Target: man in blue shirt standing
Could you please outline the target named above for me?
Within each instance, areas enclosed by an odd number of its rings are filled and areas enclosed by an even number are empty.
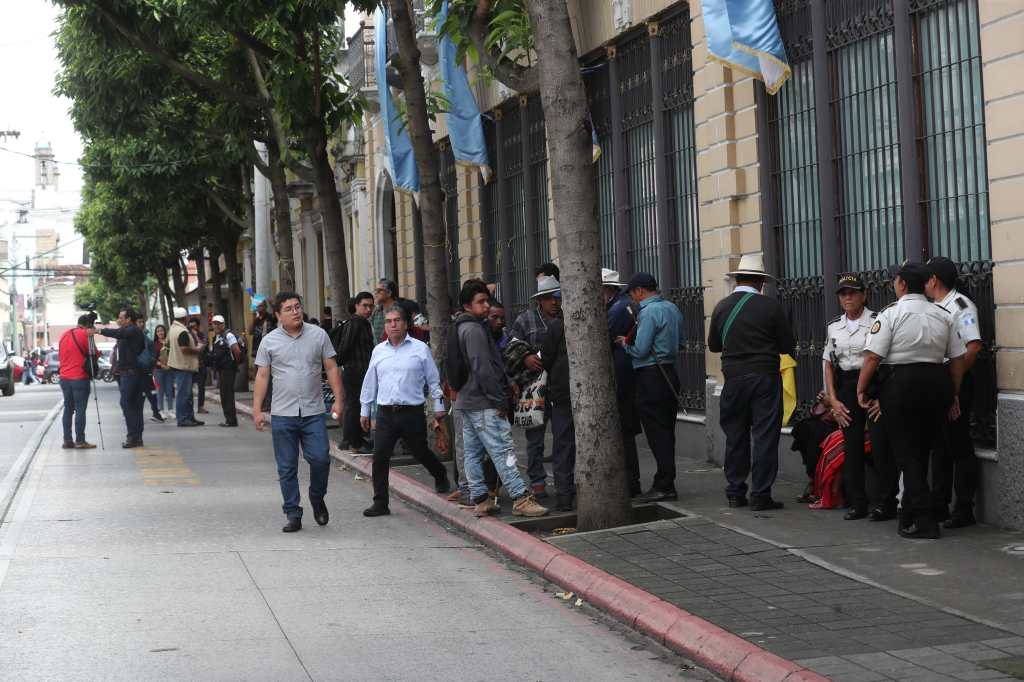
[[[639,498],[645,501],[677,500],[678,496],[675,486],[675,429],[680,387],[675,365],[682,335],[682,316],[677,306],[659,296],[657,280],[650,273],[637,273],[630,278],[625,288],[630,297],[640,307],[634,336],[619,336],[616,340],[630,357],[635,374],[636,396],[636,409],[650,448],[656,460],[657,468],[651,489]]]
[[[360,423],[364,431],[370,431],[370,405],[375,402],[377,406],[372,474],[374,492],[372,505],[363,512],[364,516],[373,517],[389,514],[389,464],[395,445],[400,438],[406,442],[414,458],[426,468],[435,479],[435,491],[447,494],[451,488],[445,468],[428,446],[424,414],[425,388],[433,400],[435,418],[440,421],[446,414],[438,370],[428,346],[408,334],[408,322],[405,310],[397,304],[385,310],[384,329],[388,339],[374,347],[363,382],[360,397]]]

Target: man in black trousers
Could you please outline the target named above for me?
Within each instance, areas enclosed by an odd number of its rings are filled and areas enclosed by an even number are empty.
[[[734,292],[718,303],[711,316],[707,349],[722,354],[722,370],[725,380],[720,402],[720,424],[726,436],[724,470],[727,481],[726,494],[730,508],[747,506],[748,474],[752,474],[751,481],[750,507],[754,512],[782,508],[783,504],[772,499],[771,490],[778,472],[778,453],[783,407],[780,355],[794,353],[795,340],[782,306],[774,299],[761,294],[767,277],[761,255],[746,255],[741,258],[738,270],[728,273],[736,281]]]
[[[341,328],[340,336],[337,346],[337,360],[343,371],[342,379],[345,396],[343,411],[343,445],[361,454],[370,454],[360,423],[359,396],[373,349],[376,344],[369,319],[374,309],[374,299],[371,293],[364,291],[355,296],[352,315]]]

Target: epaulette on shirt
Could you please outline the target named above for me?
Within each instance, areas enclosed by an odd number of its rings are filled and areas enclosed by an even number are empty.
[[[873,319],[878,317],[878,312],[872,312],[870,317]]]
[[[968,305],[966,301],[961,297],[956,297],[955,301],[958,307],[963,310],[968,308]]]
[[[883,312],[889,308],[896,306],[898,301],[897,302],[893,302],[887,305],[879,311],[878,310],[879,313]]]
[[[940,304],[933,302],[933,304],[947,314],[953,314]]]
[[[843,316],[844,315],[839,315],[832,319],[826,324],[831,325],[841,320]]]

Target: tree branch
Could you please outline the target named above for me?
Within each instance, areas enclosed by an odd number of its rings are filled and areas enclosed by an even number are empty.
[[[225,202],[212,190],[208,187],[203,187],[203,191],[212,202],[221,212],[226,217],[233,223],[245,230],[249,227],[246,221],[231,210]]]
[[[114,28],[126,38],[131,45],[195,86],[221,97],[230,99],[248,107],[259,108],[263,105],[259,99],[231,87],[217,80],[204,76],[171,56],[156,46],[155,42],[146,38],[125,24],[105,0],[95,0],[93,5]]]
[[[499,52],[489,49],[486,44],[491,14],[491,0],[478,0],[477,7],[467,28],[467,35],[476,48],[482,66],[488,68],[493,72],[495,79],[516,91],[523,94],[538,91],[540,86],[538,69],[534,67],[525,67],[501,56]]]
[[[278,51],[257,38],[246,32],[236,29],[224,29],[245,47],[268,59],[273,59],[280,56]]]
[[[301,163],[293,156],[289,156],[284,162],[286,167],[297,176],[304,181],[314,184],[316,183],[316,179],[315,174],[312,168]]]
[[[263,176],[269,178],[270,176],[270,167],[268,163],[263,161],[263,160],[255,148],[250,145],[244,145],[246,159],[252,163]],[[266,143],[263,139],[258,141]]]
[[[255,51],[247,46],[244,50],[264,108],[269,114],[272,131],[277,139],[277,144],[283,159],[289,158],[287,138],[284,132],[284,127],[279,113],[274,105]]]

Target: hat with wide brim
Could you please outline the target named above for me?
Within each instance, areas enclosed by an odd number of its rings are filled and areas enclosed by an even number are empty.
[[[537,292],[530,298],[536,298],[547,295],[552,295],[560,292],[560,284],[558,279],[553,276],[546,275],[541,277],[537,281]]]
[[[774,276],[766,272],[762,254],[745,254],[741,258],[736,270],[727,273],[728,276],[733,277],[741,275],[756,277],[763,277],[775,279]]]
[[[619,273],[617,271],[606,268],[601,268],[602,280],[602,286],[615,287],[622,288],[626,283],[621,282]]]
[[[174,307],[172,312],[173,318],[177,320],[182,319],[188,317],[188,313],[186,309],[182,307]]]

